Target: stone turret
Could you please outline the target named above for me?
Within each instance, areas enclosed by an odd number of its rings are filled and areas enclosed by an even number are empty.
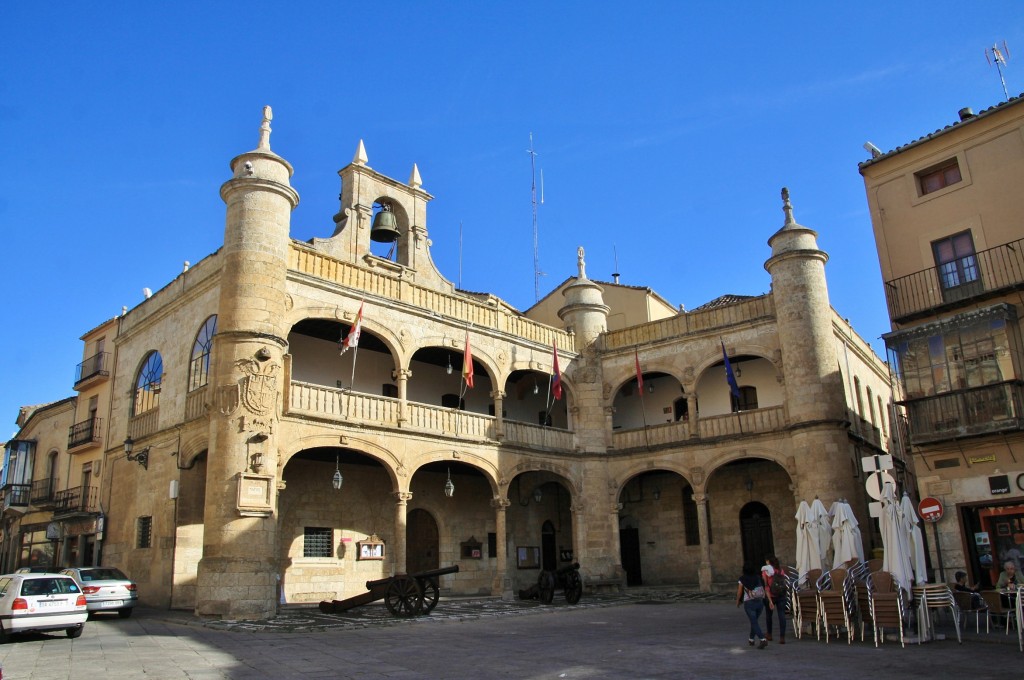
[[[833,421],[846,419],[843,392],[835,345],[831,311],[824,268],[829,255],[817,247],[816,232],[795,222],[788,189],[782,188],[785,223],[767,242],[772,248],[772,255],[764,265],[772,279],[772,289],[783,361],[788,412],[791,422]]]
[[[277,400],[283,375],[283,356],[287,350],[285,311],[290,215],[300,199],[289,183],[293,170],[290,164],[270,150],[270,106],[265,108],[257,148],[231,160],[232,178],[221,187],[221,196],[227,205],[216,334],[211,353],[211,419],[207,469],[204,550],[197,574],[196,614],[229,618],[263,618],[275,614],[277,558],[275,507],[277,492],[277,427],[280,410]]]
[[[565,303],[558,311],[558,316],[564,323],[567,329],[575,333],[575,342],[577,351],[582,351],[596,340],[600,334],[606,331],[609,307],[604,304],[602,287],[587,278],[585,270],[584,250],[581,246],[578,250],[578,279],[563,289]]]

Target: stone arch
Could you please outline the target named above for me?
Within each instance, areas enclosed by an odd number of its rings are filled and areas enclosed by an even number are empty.
[[[354,309],[350,310],[351,318],[345,319],[345,311],[340,306],[326,307],[321,305],[296,308],[290,311],[286,320],[288,324],[286,336],[290,334],[296,325],[303,321],[310,320],[324,320],[334,322],[346,327],[351,327],[354,323],[359,308],[358,301],[352,300]],[[365,308],[361,328],[377,337],[388,349],[395,361],[397,367],[407,365],[408,361],[405,350],[403,341],[399,332],[367,315]]]
[[[774,360],[775,348],[755,343],[727,343],[726,348],[731,350],[730,361],[732,361],[733,354],[740,356],[750,356],[765,360],[773,365],[777,373],[780,369]],[[695,383],[700,383],[700,379],[707,370],[723,362],[721,344],[716,344],[703,358],[694,365]]]
[[[614,498],[619,498],[629,482],[635,477],[645,472],[652,471],[663,471],[677,474],[688,484],[697,489],[697,485],[693,478],[697,476],[688,468],[673,462],[660,461],[652,463],[645,461],[637,461],[622,469],[616,470],[608,489]]]
[[[739,449],[726,452],[715,457],[713,466],[707,469],[703,487],[712,478],[715,473],[730,463],[741,460],[763,460],[775,463],[789,476],[792,485],[796,480],[796,473],[791,467],[792,459],[776,451],[761,449]]]
[[[524,461],[504,471],[498,479],[498,491],[504,498],[508,498],[509,489],[514,479],[523,473],[532,472],[547,472],[560,478],[574,498],[579,498],[581,493],[581,484],[568,466],[534,461]]]
[[[278,476],[282,474],[289,461],[302,451],[314,448],[332,448],[347,449],[367,456],[379,462],[389,477],[395,491],[407,490],[409,474],[407,469],[391,451],[369,439],[344,436],[340,438],[335,434],[319,433],[304,436],[279,444]]]
[[[417,472],[425,466],[432,463],[445,462],[457,463],[471,467],[477,470],[484,476],[491,488],[493,496],[498,493],[498,469],[492,462],[485,458],[469,452],[446,448],[428,451],[421,454],[412,459],[408,468],[408,478],[412,478]]]
[[[178,448],[178,465],[181,467],[186,467],[190,465],[194,459],[208,450],[209,442],[208,432],[202,431],[191,434],[180,441]]]

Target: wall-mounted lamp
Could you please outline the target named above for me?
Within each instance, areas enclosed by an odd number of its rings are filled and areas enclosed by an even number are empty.
[[[340,457],[336,455],[336,470],[333,476],[332,481],[332,485],[335,490],[340,490],[342,486],[343,482],[343,477],[340,471]]]
[[[450,357],[450,353],[448,356],[448,360],[446,368],[446,373],[450,376],[453,372],[453,368]]]
[[[133,452],[134,446],[134,442],[130,436],[124,440],[124,449],[127,460],[138,462],[143,468],[148,470],[149,446],[137,453]]]
[[[449,467],[447,480],[444,486],[444,493],[446,497],[452,497],[454,490],[454,485],[451,480],[450,473],[450,469]]]
[[[742,373],[739,363],[737,361],[737,363],[733,365],[733,371],[736,378],[737,378],[741,377]]]
[[[539,486],[534,490],[533,495],[534,500],[536,503],[540,503],[543,497],[542,491]]]

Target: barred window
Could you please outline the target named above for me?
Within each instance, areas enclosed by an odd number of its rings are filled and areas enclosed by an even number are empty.
[[[304,532],[303,557],[332,557],[333,537],[332,529],[321,527],[305,527]]]
[[[138,518],[137,523],[137,548],[148,548],[152,547],[152,516],[143,516]]]

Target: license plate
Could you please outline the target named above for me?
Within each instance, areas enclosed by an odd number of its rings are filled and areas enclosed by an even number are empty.
[[[118,600],[112,600],[108,601],[101,602],[101,607],[119,607],[122,605],[122,601]]]
[[[57,607],[62,605],[66,602],[63,600],[42,600],[37,602],[37,605],[41,608],[46,608]]]

